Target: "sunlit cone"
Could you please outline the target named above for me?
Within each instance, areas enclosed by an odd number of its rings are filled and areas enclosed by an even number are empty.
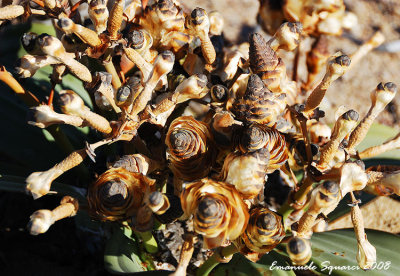
[[[248,209],[241,196],[234,187],[229,185],[206,178],[186,185],[181,195],[181,201],[184,214],[188,217],[193,214],[194,226],[194,231],[204,236],[204,243],[206,248],[214,248],[220,246],[228,240],[233,240],[243,233],[247,225],[249,218]]]
[[[89,203],[89,208],[91,215],[98,219],[112,221],[123,220],[136,215],[143,202],[146,193],[148,193],[154,190],[154,181],[139,173],[130,172],[124,168],[118,167],[120,168],[111,168],[101,175],[94,183],[89,186],[87,198]]]
[[[239,143],[238,148],[242,153],[251,152],[263,148],[267,149],[269,153],[269,161],[266,173],[271,173],[282,166],[286,162],[288,158],[288,153],[287,146],[285,138],[281,133],[274,129],[261,124],[253,123],[244,129],[239,139]]]
[[[176,119],[171,123],[167,133],[165,142],[167,147],[167,159],[171,162],[170,167],[176,177],[184,180],[189,181],[205,177],[209,172],[214,157],[213,140],[213,136],[208,126],[204,123],[196,120],[190,116],[183,116]]]
[[[281,114],[286,106],[286,95],[283,93],[273,93],[265,87],[262,81],[257,75],[254,74],[250,76],[246,91],[242,97],[235,100],[231,110],[239,120],[246,122],[255,122],[266,125],[271,127],[275,126],[279,131],[280,127],[286,131],[288,122],[283,123],[285,120],[281,118]]]
[[[255,208],[250,211],[250,217],[249,222],[245,231],[241,237],[249,249],[255,252],[262,253],[266,253],[272,250],[275,246],[279,244],[284,237],[285,236],[285,232],[283,224],[282,217],[276,213],[266,208]]]
[[[310,234],[319,214],[327,215],[335,209],[341,199],[341,195],[338,183],[331,181],[327,181],[315,188],[311,193],[311,197],[309,203],[308,208],[300,219],[298,224],[297,233],[299,237],[306,237]]]
[[[239,152],[233,152],[227,155],[224,161],[220,176],[219,175],[220,180],[235,186],[237,190],[242,194],[245,199],[251,199],[261,194],[265,184],[269,161],[269,152],[263,148],[261,149],[243,154]]]
[[[300,37],[302,30],[302,24],[299,22],[287,22],[282,24],[272,38],[268,42],[268,43],[273,50],[276,51],[279,49],[283,49],[287,51],[292,51],[299,45]]]
[[[286,248],[288,254],[291,260],[294,265],[305,265],[310,259],[312,255],[311,245],[309,241],[309,240],[303,238],[297,237],[292,237],[288,242]]]

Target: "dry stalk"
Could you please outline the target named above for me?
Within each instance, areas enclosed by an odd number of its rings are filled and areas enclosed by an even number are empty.
[[[28,229],[31,235],[36,235],[46,233],[49,227],[57,221],[68,217],[75,216],[79,208],[79,205],[77,200],[69,196],[64,196],[61,201],[61,204],[52,211],[43,209],[44,210],[39,210],[33,213],[30,218],[30,222],[28,224]]]

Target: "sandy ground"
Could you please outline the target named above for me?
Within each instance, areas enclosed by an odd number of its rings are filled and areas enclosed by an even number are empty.
[[[365,227],[367,228],[384,231],[395,233],[397,234],[400,233],[400,202],[386,197],[380,197],[363,206],[361,209],[364,220]],[[349,214],[334,221],[329,224],[328,230],[331,230],[345,228],[351,228],[352,224],[350,214]]]

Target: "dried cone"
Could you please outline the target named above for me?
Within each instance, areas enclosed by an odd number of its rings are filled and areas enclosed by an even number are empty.
[[[386,141],[380,145],[374,146],[366,149],[359,153],[359,156],[361,159],[374,157],[388,151],[400,148],[400,134],[399,132],[396,136]]]
[[[208,126],[204,123],[196,120],[190,116],[182,116],[184,117],[179,117],[172,122],[167,133],[165,142],[167,146],[167,157],[171,163],[170,162],[170,167],[176,177],[186,181],[192,181],[196,179],[202,178],[208,175],[214,157],[213,140],[213,136]]]
[[[231,110],[235,115],[237,119],[246,122],[256,122],[271,127],[275,126],[278,130],[282,129],[282,131],[288,129],[288,123],[281,118],[281,115],[286,106],[286,95],[283,93],[273,93],[267,89],[258,75],[252,74],[249,79],[246,90],[242,98],[236,99],[232,106]]]
[[[281,58],[278,57],[276,53],[260,34],[256,33],[252,33],[249,38],[250,47],[249,51],[250,67],[253,73],[259,75],[263,81],[267,88],[273,92],[283,92],[282,89],[281,83],[285,81],[287,77],[286,74],[286,68]]]
[[[115,168],[121,167],[129,171],[130,172],[137,173],[141,173],[144,175],[151,172],[155,170],[158,166],[157,162],[141,154],[134,154],[130,155],[126,155],[122,156],[119,160],[114,163],[113,166]]]
[[[345,138],[355,127],[357,123],[359,116],[357,112],[353,110],[349,110],[341,115],[337,120],[332,131],[331,139],[324,145],[321,150],[320,159],[318,163],[318,168],[323,171],[326,167],[332,160],[335,156],[339,149],[340,144]]]
[[[288,158],[288,154],[286,142],[284,136],[278,131],[274,129],[261,124],[253,123],[243,131],[240,139],[238,148],[242,153],[251,152],[263,148],[267,149],[270,155],[268,167],[266,173],[271,173],[282,166],[286,162]]]
[[[112,129],[110,124],[107,119],[91,111],[84,103],[81,97],[72,90],[63,90],[59,92],[60,96],[59,100],[61,111],[66,114],[77,116],[85,120],[88,125],[101,132],[107,134],[111,133]]]
[[[307,99],[305,105],[304,112],[308,115],[310,115],[314,109],[315,109],[319,106],[332,82],[339,78],[346,72],[349,67],[351,62],[350,58],[346,55],[342,55],[338,52],[328,59],[325,75],[322,80],[319,84],[312,92]]]
[[[66,196],[61,200],[61,204],[53,210],[48,210],[44,209],[36,211],[31,215],[30,220],[27,227],[31,235],[36,235],[44,233],[48,230],[51,225],[55,223],[55,222],[64,218],[75,216],[79,208],[79,204],[77,200],[69,196]]]
[[[210,22],[207,14],[205,10],[201,8],[195,8],[190,15],[186,17],[186,27],[190,30],[191,34],[199,38],[201,42],[201,48],[203,56],[208,64],[214,63],[216,56],[216,52],[212,43],[208,35],[210,28]]]
[[[194,225],[194,231],[204,236],[204,243],[205,247],[211,249],[222,245],[228,240],[233,240],[239,237],[244,231],[247,225],[249,218],[247,207],[241,196],[234,187],[221,182],[216,181],[206,178],[201,180],[187,184],[182,192],[181,197],[182,208],[186,217],[193,215]]]
[[[293,237],[288,241],[287,246],[287,252],[294,265],[305,265],[310,259],[312,255],[311,245],[309,241],[306,239],[298,237]]]
[[[376,262],[376,250],[374,246],[368,241],[367,236],[365,232],[363,217],[357,201],[353,194],[351,192],[351,197],[354,205],[351,209],[351,219],[354,227],[354,231],[356,236],[358,249],[356,258],[358,263],[359,267],[364,270],[368,270],[372,268]]]
[[[77,77],[83,81],[88,83],[92,82],[92,78],[90,70],[85,66],[73,58],[74,55],[70,53],[67,53],[65,48],[61,41],[57,38],[46,34],[42,34],[37,37],[35,44],[40,47],[41,52],[52,57],[66,65],[72,74],[73,74]]]
[[[276,213],[266,208],[253,208],[250,213],[250,218],[249,222],[245,231],[241,237],[245,243],[246,247],[255,252],[260,253],[266,253],[272,250],[275,246],[279,244],[284,237],[285,233],[282,217]]]
[[[112,8],[110,12],[110,15],[107,22],[107,30],[109,34],[111,40],[116,40],[118,37],[118,32],[121,27],[121,26],[123,19],[123,12],[125,4],[125,0],[115,0]]]
[[[393,82],[389,82],[384,84],[381,82],[371,94],[370,96],[372,104],[368,112],[362,120],[352,132],[349,138],[349,142],[347,146],[349,152],[352,154],[354,153],[355,149],[363,140],[367,134],[371,125],[376,118],[393,99],[397,92],[397,87]]]
[[[50,192],[51,185],[54,180],[65,172],[73,168],[82,163],[87,154],[85,150],[81,149],[82,150],[77,150],[68,155],[65,159],[55,165],[47,171],[39,172],[34,172],[29,175],[26,180],[26,191],[33,196],[34,199],[40,198],[41,196],[45,195]]]
[[[136,215],[139,208],[142,205],[145,194],[154,190],[154,181],[139,173],[130,172],[124,168],[120,167],[121,168],[111,168],[101,175],[93,184],[89,186],[87,199],[88,198],[90,212],[96,219],[114,221],[127,219],[129,217]]]
[[[263,148],[256,151],[250,152],[243,154],[239,152],[232,152],[226,157],[221,172],[219,179],[232,185],[242,194],[244,199],[249,199],[257,197],[261,193],[265,183],[265,179],[269,162],[269,152]]]
[[[102,42],[96,32],[83,26],[79,24],[75,24],[74,21],[68,18],[60,18],[57,23],[57,27],[64,31],[67,35],[73,33],[77,36],[84,42],[91,46],[92,47],[96,47],[101,46]]]

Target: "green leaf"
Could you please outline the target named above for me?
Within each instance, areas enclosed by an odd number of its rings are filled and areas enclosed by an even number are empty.
[[[372,166],[383,165],[393,165],[400,166],[400,156],[397,156],[397,158],[375,158],[367,159],[363,160],[364,163],[366,168],[368,168]]]
[[[377,254],[377,260],[375,269],[365,272],[359,268],[356,260],[357,248],[357,243],[353,229],[342,229],[326,232],[313,234],[311,241],[313,254],[311,260],[319,272],[328,275],[330,266],[332,267],[331,275],[369,275],[400,275],[400,255],[396,253],[400,247],[400,237],[389,233],[373,230],[367,230],[366,233],[369,241],[376,248]],[[345,270],[342,266],[350,267]],[[334,267],[341,267],[343,268],[334,269]]]
[[[34,170],[42,170],[50,167],[60,160],[65,157],[65,153],[57,147],[56,143],[50,143],[45,139],[42,129],[28,125],[26,121],[26,114],[28,109],[9,88],[0,82],[0,110],[1,126],[4,131],[0,138],[0,152],[1,160],[8,163],[21,168],[21,170],[11,172],[20,175],[25,175]],[[5,168],[0,167],[0,173],[11,173],[5,170]]]
[[[234,255],[231,261],[227,264],[219,264],[212,274],[212,275],[219,276],[226,275],[245,276],[249,275],[253,276],[274,275],[272,276],[289,275],[296,275],[289,267],[288,271],[276,269],[277,266],[285,267],[290,265],[290,263],[286,257],[280,254],[275,250],[274,250],[269,253],[264,255],[256,264],[250,261],[242,255],[238,253]]]
[[[126,227],[122,227],[115,225],[113,234],[106,244],[104,259],[105,267],[109,272],[114,273],[120,274],[138,272],[147,270],[146,269],[139,257],[139,252],[136,240],[134,238],[132,235],[132,230]]]

